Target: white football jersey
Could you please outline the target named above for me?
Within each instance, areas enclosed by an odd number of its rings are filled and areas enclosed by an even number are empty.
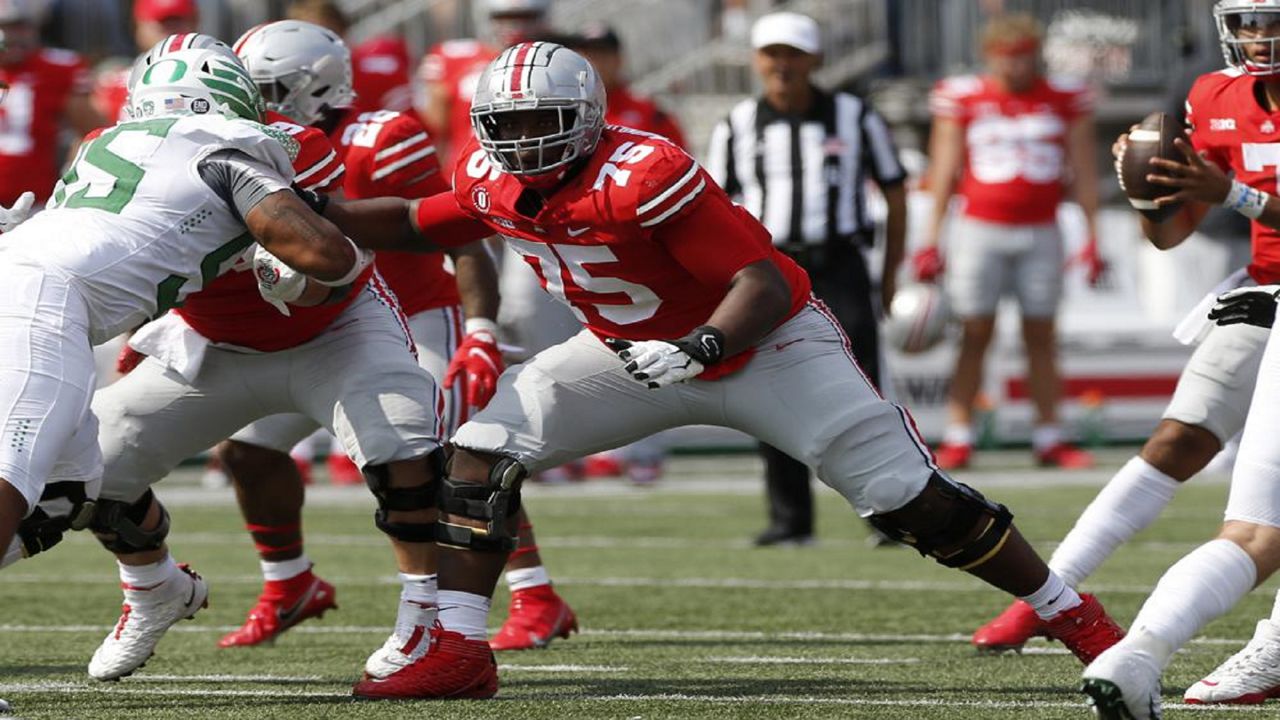
[[[91,341],[97,345],[167,311],[232,266],[254,241],[233,207],[201,178],[197,164],[213,151],[236,149],[276,169],[287,187],[294,173],[287,150],[258,123],[209,115],[161,117],[118,124],[83,144],[73,164],[58,183],[46,209],[3,237],[0,247],[0,261],[30,262],[66,277],[83,296],[89,308]]]

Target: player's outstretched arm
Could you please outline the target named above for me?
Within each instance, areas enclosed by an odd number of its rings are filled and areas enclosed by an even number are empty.
[[[324,283],[350,284],[343,281],[354,273],[358,275],[357,265],[362,263],[360,253],[335,225],[316,214],[290,190],[280,190],[265,197],[244,216],[246,226],[265,250],[292,268]]]
[[[361,247],[378,251],[417,252],[438,252],[444,249],[464,246],[493,234],[485,225],[462,212],[450,192],[444,192],[424,199],[415,200],[387,197],[326,203],[321,209],[325,218],[337,225]]]

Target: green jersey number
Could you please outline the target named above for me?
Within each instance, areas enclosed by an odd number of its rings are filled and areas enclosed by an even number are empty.
[[[216,278],[223,263],[239,254],[256,241],[251,234],[246,233],[221,246],[205,256],[200,265],[202,281],[202,288],[207,287]],[[179,295],[188,278],[184,276],[170,275],[158,285],[156,317],[159,317],[171,309],[182,305]]]
[[[110,150],[111,143],[122,133],[141,132],[157,137],[165,137],[179,118],[171,117],[123,123],[114,127],[88,143],[86,147],[82,148],[70,169],[64,176],[54,194],[54,200],[57,207],[72,208],[95,208],[118,215],[133,197],[145,173],[141,167],[121,157]],[[112,188],[106,195],[89,197],[91,183],[68,195],[66,190],[80,182],[81,163],[86,163],[112,177]]]

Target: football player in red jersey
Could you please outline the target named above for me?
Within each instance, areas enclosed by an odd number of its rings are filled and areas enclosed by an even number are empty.
[[[355,92],[354,106],[364,111],[389,110],[399,112],[408,111],[412,106],[409,50],[404,40],[397,36],[386,35],[370,38],[350,47],[353,76],[352,84]],[[332,30],[346,41],[350,23],[349,17],[335,0],[294,0],[289,6],[287,12],[288,19],[310,22]]]
[[[38,8],[33,0],[1,0],[0,5],[0,27],[5,39],[4,48],[0,53],[0,81],[9,86],[5,101],[0,107],[0,205],[11,207],[25,191],[32,190],[41,204],[53,190],[62,160],[58,153],[58,135],[64,124],[79,138],[103,124],[91,101],[92,78],[78,55],[66,50],[45,48],[40,45],[37,24]]]
[[[430,49],[424,57],[419,70],[419,82],[427,95],[420,101],[419,114],[433,136],[445,167],[451,166],[454,152],[469,141],[471,133],[469,109],[479,75],[502,47],[547,34],[550,0],[482,0],[489,20],[488,35],[499,44],[494,46],[476,39],[459,39],[447,40]]]
[[[424,249],[432,243],[456,244],[497,231],[535,268],[548,292],[567,305],[585,327],[577,335],[504,372],[490,404],[458,430],[440,501],[440,624],[428,653],[395,675],[358,682],[353,694],[367,698],[486,698],[497,691],[497,667],[484,640],[489,598],[508,551],[521,482],[531,472],[682,424],[707,423],[739,428],[803,460],[876,526],[947,566],[962,569],[1026,600],[1049,620],[1051,631],[1086,662],[1122,636],[1095,598],[1077,595],[1043,564],[1012,524],[1011,512],[938,471],[905,410],[879,397],[849,352],[847,340],[822,304],[811,297],[805,272],[774,248],[765,229],[726,196],[691,157],[662,137],[604,124],[605,93],[589,62],[558,44],[533,42],[508,48],[483,73],[471,111],[477,138],[464,148],[454,169],[454,192],[412,202],[386,199],[340,203],[312,197],[313,206],[361,241],[386,249]]]
[[[183,460],[264,416],[300,411],[338,434],[362,464],[379,505],[375,524],[390,537],[400,571],[422,575],[434,568],[434,486],[444,456],[437,437],[437,388],[413,355],[406,322],[392,294],[371,264],[347,284],[353,288],[336,302],[312,307],[286,307],[289,288],[307,290],[258,253],[251,264],[238,258],[221,278],[188,297],[184,306],[141,327],[130,343],[148,357],[124,378],[94,395],[93,411],[101,420],[105,474],[98,506],[104,526],[117,529],[98,538],[120,561],[122,575],[154,579],[126,585],[124,614],[89,662],[90,676],[106,680],[126,676],[146,661],[167,628],[196,610],[169,591],[181,571],[166,548],[167,516],[148,488]],[[295,158],[295,181],[314,188],[341,182],[342,166],[324,132],[280,120],[267,128]],[[189,47],[215,51],[239,65],[233,50],[211,38],[176,36],[141,59],[136,77],[145,78],[148,59],[190,52]],[[291,616],[315,615],[333,607],[332,588],[317,580],[308,586]],[[378,366],[378,373],[350,373],[349,368]],[[289,311],[285,318],[268,301]]]
[[[351,107],[350,51],[334,33],[314,24],[289,19],[253,28],[234,47],[274,109],[296,122],[328,130],[346,171],[342,189],[346,198],[392,197],[419,198],[446,191],[450,186],[440,170],[431,139],[415,116],[387,110],[366,113]],[[455,272],[447,270],[444,254],[379,253],[377,264],[408,318],[420,363],[447,391],[440,415],[442,437],[452,433],[472,411],[487,404],[503,366],[494,320],[497,307],[496,276],[488,254],[479,242],[449,251]],[[291,625],[280,621],[278,610],[292,607],[315,580],[301,545],[302,486],[284,453],[318,427],[314,421],[299,415],[267,418],[236,433],[218,452],[236,483],[238,498],[262,558],[267,587],[243,627],[221,639],[221,646],[253,645],[272,640]],[[527,647],[543,645],[577,625],[572,612],[551,587],[527,519],[522,517],[522,543],[513,557],[513,610],[507,642]],[[434,604],[434,576],[402,576],[402,615],[384,653],[375,655],[365,669],[373,676],[386,676],[426,650],[425,630],[434,618],[423,619],[413,602]]]
[[[1223,286],[1245,286],[1225,293],[1208,317],[1230,324],[1209,330],[1187,366],[1200,368],[1200,378],[1184,372],[1173,401],[1176,406],[1188,383],[1201,399],[1199,405],[1183,404],[1189,415],[1165,418],[1142,454],[1163,438],[1165,452],[1148,460],[1170,477],[1149,473],[1118,488],[1117,475],[1072,530],[1076,534],[1098,505],[1110,505],[1110,517],[1123,512],[1126,522],[1142,524],[1161,509],[1178,484],[1207,463],[1224,441],[1244,425],[1222,527],[1214,539],[1186,555],[1165,573],[1135,619],[1130,636],[1088,666],[1083,687],[1103,718],[1160,717],[1160,678],[1176,650],[1280,568],[1280,486],[1275,482],[1280,455],[1274,436],[1280,390],[1280,350],[1275,333],[1235,324],[1273,326],[1280,271],[1280,204],[1276,174],[1280,162],[1280,0],[1220,0],[1213,10],[1228,68],[1199,77],[1186,99],[1190,139],[1177,141],[1183,161],[1153,159],[1148,181],[1169,186],[1168,195],[1155,201],[1156,208],[1182,204],[1164,219],[1140,218],[1144,233],[1158,249],[1176,247],[1193,232],[1211,205],[1220,205],[1252,219],[1252,259],[1248,268]],[[1257,703],[1280,695],[1280,606],[1269,619],[1260,621],[1249,645],[1185,692],[1187,703]],[[1118,159],[1132,133],[1112,147]],[[1103,534],[1095,528],[1092,534],[1107,543],[1116,530]]]
[[[949,78],[938,84],[930,100],[935,119],[930,144],[930,186],[934,199],[933,219],[914,261],[918,280],[933,281],[943,269],[938,243],[953,191],[965,200],[962,215],[950,221],[947,288],[953,310],[962,322],[963,332],[950,390],[948,427],[936,454],[940,466],[949,469],[967,467],[973,447],[973,408],[981,384],[985,357],[994,333],[996,307],[1002,294],[1013,293],[1019,301],[1030,391],[1037,417],[1031,440],[1038,462],[1049,467],[1086,467],[1092,464],[1092,455],[1064,441],[1056,417],[1062,389],[1057,366],[1055,317],[1061,296],[1064,256],[1055,215],[1068,187],[1083,210],[1090,240],[1085,254],[1092,283],[1102,270],[1094,239],[1097,202],[1096,154],[1090,94],[1081,86],[1043,77],[1039,69],[1040,26],[1029,14],[993,17],[984,31],[983,47],[990,74]]]

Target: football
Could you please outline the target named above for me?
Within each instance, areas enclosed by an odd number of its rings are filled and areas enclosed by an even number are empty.
[[[1129,132],[1124,152],[1116,163],[1121,187],[1132,206],[1153,222],[1161,222],[1171,216],[1181,208],[1181,203],[1157,207],[1153,200],[1176,192],[1175,188],[1149,182],[1146,176],[1153,171],[1150,160],[1158,157],[1182,162],[1184,156],[1174,145],[1174,140],[1184,136],[1183,125],[1177,120],[1165,112],[1154,112],[1145,117],[1138,126]]]

